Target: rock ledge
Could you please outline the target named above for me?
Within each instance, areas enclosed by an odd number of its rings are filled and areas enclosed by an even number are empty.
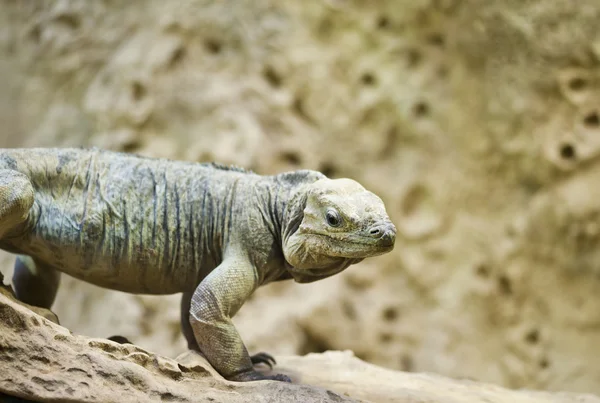
[[[51,321],[52,315],[41,316],[16,301],[6,289],[1,289],[0,297],[0,393],[25,399],[46,402],[119,402],[142,401],[196,402],[201,401],[226,402],[340,402],[361,401],[384,402],[467,402],[594,403],[600,403],[600,399],[594,396],[507,390],[496,386],[469,381],[459,381],[433,375],[404,373],[380,368],[357,359],[351,352],[330,352],[299,357],[278,357],[277,371],[290,375],[297,383],[263,382],[237,383],[226,381],[215,372],[202,357],[189,351],[175,360],[157,355],[130,344],[120,344],[107,340],[74,335],[65,328]]]

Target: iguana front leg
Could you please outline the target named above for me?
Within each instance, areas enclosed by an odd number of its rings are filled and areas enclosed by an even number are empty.
[[[198,351],[200,351],[190,322],[190,317],[191,299],[193,295],[193,292],[185,292],[182,294],[181,307],[181,322],[182,332],[188,344],[188,349]],[[251,361],[253,365],[264,364],[268,366],[272,369],[272,366],[276,364],[275,359],[270,355],[264,352],[261,352],[250,356]]]
[[[280,374],[268,376],[254,370],[252,360],[231,319],[258,286],[258,277],[255,266],[246,258],[238,256],[229,256],[201,282],[192,296],[190,312],[190,323],[197,343],[200,350],[215,369],[227,379],[235,381],[247,381],[268,379],[291,382],[288,377]]]

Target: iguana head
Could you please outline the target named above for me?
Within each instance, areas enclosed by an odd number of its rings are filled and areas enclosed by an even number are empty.
[[[284,227],[283,250],[289,272],[297,282],[309,282],[330,276],[365,258],[383,254],[393,250],[397,230],[390,220],[381,199],[373,193],[368,191],[353,179],[334,179],[322,178],[299,189],[292,203],[289,204]]]

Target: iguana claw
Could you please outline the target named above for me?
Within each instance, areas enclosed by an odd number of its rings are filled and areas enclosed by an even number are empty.
[[[262,352],[255,354],[250,357],[252,364],[254,365],[262,363],[266,365],[271,369],[276,364],[276,360],[269,354]]]

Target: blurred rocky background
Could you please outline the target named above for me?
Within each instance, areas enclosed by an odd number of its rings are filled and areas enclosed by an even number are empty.
[[[400,233],[393,253],[363,262],[330,279],[307,285],[286,282],[262,288],[234,319],[250,349],[285,354],[351,349],[361,358],[385,367],[487,381],[510,387],[600,393],[600,269],[600,108],[600,3],[596,0],[506,0],[501,2],[465,0],[141,1],[0,0],[0,146],[94,146],[158,157],[237,164],[265,175],[300,168],[317,169],[332,177],[352,177],[383,198]],[[173,357],[186,349],[179,331],[179,297],[134,296],[92,287],[64,276],[55,309],[63,324],[77,333],[102,337],[121,334],[144,347]],[[13,258],[2,254],[2,271],[11,271]]]

